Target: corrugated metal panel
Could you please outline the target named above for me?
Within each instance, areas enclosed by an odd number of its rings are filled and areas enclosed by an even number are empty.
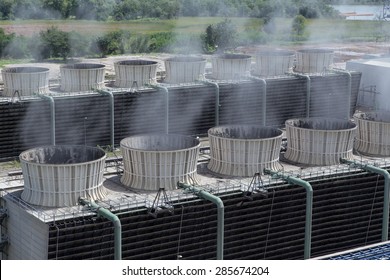
[[[310,117],[325,117],[346,118],[353,115],[354,108],[352,112],[348,112],[351,108],[351,103],[354,101],[356,105],[356,100],[357,92],[350,92],[348,86],[348,77],[346,74],[342,75],[330,74],[331,75],[315,76],[311,76],[310,113]]]
[[[4,159],[18,156],[23,150],[44,144],[50,144],[50,111],[48,102],[39,99],[13,103],[0,103],[0,158]]]
[[[216,96],[215,89],[210,86],[193,86],[191,87],[169,88],[169,133],[174,133],[178,134],[191,135],[207,134],[207,130],[215,125],[215,110]]]
[[[350,109],[351,114],[353,114],[355,112],[359,96],[360,80],[361,82],[362,73],[360,72],[350,72],[351,74],[351,92],[352,90]]]
[[[132,135],[154,133],[163,133],[167,130],[165,129],[166,117],[166,97],[163,91],[153,90],[149,90],[136,93],[126,92],[128,93],[117,93],[114,95],[115,109],[115,142],[117,146],[121,140]]]
[[[261,125],[263,122],[263,109],[262,111],[263,103],[263,90],[260,82],[239,82],[241,83],[219,84],[220,90],[219,98],[220,102],[219,111],[219,125],[240,124],[254,124]]]
[[[307,83],[304,78],[289,76],[291,77],[285,77],[278,79],[271,79],[267,80],[267,125],[271,126],[284,127],[284,122],[288,119],[306,117],[307,89]]]
[[[253,200],[244,200],[242,192],[222,197],[225,207],[225,230],[224,259],[304,259],[305,191],[301,186],[280,185],[276,189],[269,188],[267,196],[259,194],[253,196]],[[383,177],[363,172],[357,172],[311,181],[314,191],[312,245],[312,257],[318,256],[346,249],[381,242],[381,224],[383,200]],[[216,257],[216,243],[217,211],[215,205],[205,201],[195,201],[175,205],[174,215],[164,214],[154,218],[147,214],[147,209],[132,213],[120,215],[123,233],[122,246],[123,259],[177,259],[178,253],[184,259],[212,259]],[[108,221],[98,218],[61,222],[51,225],[49,251],[49,258],[70,259],[112,259],[114,254],[113,247],[113,225]]]
[[[210,85],[182,86],[170,87],[168,98],[163,90],[150,89],[134,93],[114,93],[115,127],[115,145],[119,145],[120,140],[129,136],[140,134],[165,132],[192,135],[205,135],[208,129],[218,124],[215,117],[219,116],[219,125],[238,124],[254,124],[261,125],[265,122],[267,126],[283,127],[286,119],[306,117],[307,101],[307,82],[305,78],[293,76],[286,76],[267,80],[267,94],[265,98],[261,82],[253,80],[234,83],[220,83],[218,112],[216,109],[216,89]],[[111,144],[110,133],[110,106],[109,97],[97,94],[75,96],[55,97],[56,121],[56,144],[81,144],[106,146]],[[50,144],[50,110],[48,101],[39,99],[16,103],[0,103],[0,158],[18,156],[20,152],[28,148]],[[342,73],[323,76],[312,76],[311,83],[310,116],[346,116],[347,106],[348,76]],[[361,74],[352,71],[352,79],[351,114],[355,110]],[[264,97],[266,100],[266,111],[264,112]]]
[[[104,146],[110,144],[110,111],[108,98],[106,96],[98,95],[88,96],[87,94],[83,96],[69,96],[65,98],[55,98],[56,132],[56,144],[61,145],[84,145],[95,146],[99,145]]]

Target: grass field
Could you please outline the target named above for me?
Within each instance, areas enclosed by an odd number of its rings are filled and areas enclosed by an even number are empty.
[[[146,19],[129,21],[111,22],[90,21],[78,20],[37,20],[15,21],[0,21],[0,27],[7,33],[15,33],[16,35],[33,36],[41,31],[49,28],[55,26],[64,31],[68,32],[73,31],[87,35],[101,35],[116,30],[124,30],[141,34],[150,34],[158,32],[167,32],[171,31],[183,34],[192,34],[205,32],[208,25],[217,23],[223,21],[225,18],[215,17],[186,17],[172,20]],[[387,41],[390,36],[390,22],[382,21],[361,21],[326,19],[307,20],[307,42],[350,42],[373,41]],[[290,34],[292,19],[278,18],[275,21],[275,32],[271,37],[270,43],[275,42],[278,44],[291,44],[288,40],[288,35]],[[260,30],[262,25],[262,19],[236,18],[231,18],[231,20],[237,27],[238,32],[245,32],[248,30]]]
[[[223,21],[225,18],[215,17],[187,17],[171,20],[147,19],[129,21],[111,22],[90,21],[78,20],[37,20],[15,21],[0,21],[0,27],[7,33],[14,33],[17,35],[32,36],[53,26],[68,32],[75,31],[82,34],[91,35],[98,35],[117,30],[125,30],[136,33],[147,34],[172,31],[185,34],[194,33],[200,33],[204,32],[208,25],[217,23]],[[382,21],[361,21],[326,19],[307,20],[307,27],[308,39],[313,42],[330,41],[362,41],[387,40],[390,33],[390,22]],[[244,32],[249,29],[252,30],[260,30],[262,23],[262,19],[235,18],[231,18],[232,22],[236,25],[239,32]],[[285,35],[290,33],[292,19],[278,18],[275,21],[275,33],[273,36],[278,42],[285,40]]]
[[[18,35],[31,36],[49,28],[55,26],[62,30],[67,32],[74,31],[81,33],[81,34],[96,35],[116,30],[124,30],[139,33],[150,34],[150,33],[174,31],[181,33],[199,33],[204,32],[208,25],[217,23],[223,21],[223,18],[215,17],[186,17],[172,20],[146,19],[129,21],[111,22],[90,21],[78,20],[36,20],[14,21],[0,21],[0,28],[4,29],[6,33],[14,33]],[[254,25],[261,26],[261,19],[231,18],[232,22],[236,25],[239,30],[244,30],[247,25]]]

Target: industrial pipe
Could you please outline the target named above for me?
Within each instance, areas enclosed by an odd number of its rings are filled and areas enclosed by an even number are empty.
[[[305,228],[304,251],[304,259],[309,259],[311,255],[311,246],[312,224],[312,219],[313,197],[313,191],[312,186],[308,182],[298,178],[290,176],[283,175],[271,170],[264,169],[264,174],[276,175],[286,181],[290,184],[298,185],[304,187],[306,191],[306,209]]]
[[[56,145],[56,135],[55,114],[55,104],[54,99],[52,96],[42,95],[37,95],[39,96],[43,99],[47,99],[50,103],[51,121],[51,143],[52,145]]]
[[[215,89],[216,100],[215,101],[215,125],[218,126],[219,124],[219,109],[221,105],[220,104],[220,91],[219,84],[215,82],[212,82],[207,80],[203,80],[200,82],[203,82],[205,84],[212,85]]]
[[[263,121],[263,125],[266,126],[266,121],[267,111],[266,113],[267,106],[266,101],[267,103],[267,84],[266,80],[258,77],[253,76],[249,76],[250,79],[261,82],[262,84],[263,91],[262,102],[262,107]]]
[[[385,170],[372,165],[365,164],[361,164],[356,162],[345,159],[340,159],[340,162],[343,163],[350,165],[354,165],[357,166],[362,169],[376,174],[382,175],[384,178],[384,202],[383,207],[382,230],[382,241],[387,241],[388,239],[389,223],[389,206],[390,184],[390,176],[389,172]]]
[[[350,72],[348,71],[341,70],[337,69],[338,70],[333,70],[336,72],[346,74],[348,78],[348,89],[347,87],[348,95],[347,106],[348,106],[346,111],[347,115],[346,117],[348,120],[351,116],[351,105],[352,87],[352,77]]]
[[[115,122],[115,115],[114,98],[113,93],[109,91],[101,90],[97,90],[100,94],[108,96],[110,101],[110,133],[111,151],[115,150],[114,149],[115,141],[115,132],[114,128]]]
[[[180,188],[191,191],[192,192],[196,195],[209,201],[213,203],[217,206],[217,260],[223,260],[224,234],[224,205],[222,200],[218,197],[211,194],[210,193],[195,187],[184,183],[178,182],[177,183],[178,188]]]
[[[166,123],[166,132],[168,135],[169,131],[169,92],[168,88],[158,84],[156,85],[151,85],[151,87],[163,90],[166,96],[166,109],[165,113]]]
[[[297,73],[292,73],[292,75],[305,78],[307,82],[306,95],[306,117],[309,118],[310,116],[310,110],[311,92],[311,80],[309,75]]]
[[[79,200],[80,204],[88,206],[92,209],[91,210],[95,211],[102,216],[113,222],[114,228],[114,256],[115,260],[121,260],[122,256],[122,242],[121,238],[122,232],[120,219],[114,214],[107,209],[101,207],[94,202],[93,201],[89,201],[83,198],[79,198]]]

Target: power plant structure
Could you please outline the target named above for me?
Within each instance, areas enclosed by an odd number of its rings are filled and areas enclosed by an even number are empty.
[[[262,51],[253,56],[241,54],[217,55],[208,60],[200,56],[175,56],[164,60],[165,72],[157,76],[158,62],[149,60],[125,60],[115,63],[115,81],[105,80],[104,65],[91,63],[62,66],[59,85],[50,85],[47,81],[47,71],[42,68],[38,78],[23,76],[39,72],[22,69],[2,70],[4,87],[0,101],[0,159],[22,165],[1,176],[1,259],[76,260],[86,259],[95,260],[121,259],[125,260],[222,259],[226,260],[265,259],[293,260],[306,259],[336,259],[336,255],[346,255],[353,260],[353,249],[379,245],[388,249],[390,169],[388,139],[390,118],[386,112],[373,108],[362,112],[358,105],[362,72],[333,67],[333,51],[317,49],[296,51]],[[388,258],[375,253],[373,259]],[[11,83],[6,76],[14,73]]]

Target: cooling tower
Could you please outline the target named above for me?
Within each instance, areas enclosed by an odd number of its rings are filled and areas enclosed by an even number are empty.
[[[197,164],[200,141],[195,138],[180,135],[168,134],[152,134],[146,135],[133,136],[123,139],[120,143],[121,150],[123,158],[124,170],[121,182],[126,186],[137,189],[150,190],[159,190],[159,188],[165,188],[165,190],[175,189],[178,181],[190,184],[197,183]]]
[[[295,56],[295,52],[291,51],[263,51],[256,54],[256,62],[254,70],[254,75],[263,76],[267,77],[268,76],[275,76],[284,75],[292,71]]]
[[[60,83],[60,90],[70,92],[90,91],[94,89],[99,89],[103,87],[104,83],[105,69],[105,65],[101,64],[89,63],[76,63],[74,64],[64,65],[60,67],[61,82]]]
[[[357,134],[355,142],[355,148],[359,153],[376,156],[390,156],[390,112],[384,111],[371,111],[373,112],[356,113],[354,116],[354,120],[358,127]]]
[[[126,60],[120,61],[114,63],[115,76],[115,80],[114,85],[121,88],[129,88],[133,87],[135,83],[138,87],[157,82],[156,81],[156,77],[158,62],[154,61],[142,60]]]
[[[277,169],[282,139],[282,131],[274,128],[251,125],[235,125],[231,126],[219,126],[209,129],[208,134],[210,145],[210,161],[207,167],[213,172],[226,175],[237,176],[243,176],[247,177],[252,176],[258,172],[262,173],[264,168],[273,170]]]
[[[164,82],[173,84],[188,83],[194,82],[203,78],[205,73],[206,59],[201,57],[191,56],[179,56],[170,58],[164,61],[166,74]]]
[[[332,50],[320,49],[305,49],[296,51],[296,64],[294,70],[295,72],[306,73],[322,73],[329,70],[332,66],[333,63],[334,53]]]
[[[31,204],[50,207],[60,207],[77,205],[79,197],[86,197],[96,201],[106,196],[106,191],[102,184],[106,155],[104,151],[98,148],[85,146],[46,146],[32,149],[22,152],[19,157],[21,162],[24,181],[24,189],[22,193],[22,199]]]
[[[285,122],[287,142],[287,150],[285,154],[286,159],[293,162],[311,165],[335,165],[340,163],[340,158],[352,159],[353,143],[357,127],[353,122],[339,119],[323,118],[308,118],[304,119],[290,119]]]
[[[239,54],[221,54],[223,55],[218,55],[211,58],[212,68],[212,78],[219,80],[237,80],[242,79],[242,77],[250,75],[251,65],[251,56],[247,55]]]
[[[10,67],[2,70],[2,77],[4,85],[4,89],[3,94],[6,96],[14,96],[16,91],[18,92],[20,96],[30,96],[36,94],[46,94],[49,90],[49,69],[41,67]]]

